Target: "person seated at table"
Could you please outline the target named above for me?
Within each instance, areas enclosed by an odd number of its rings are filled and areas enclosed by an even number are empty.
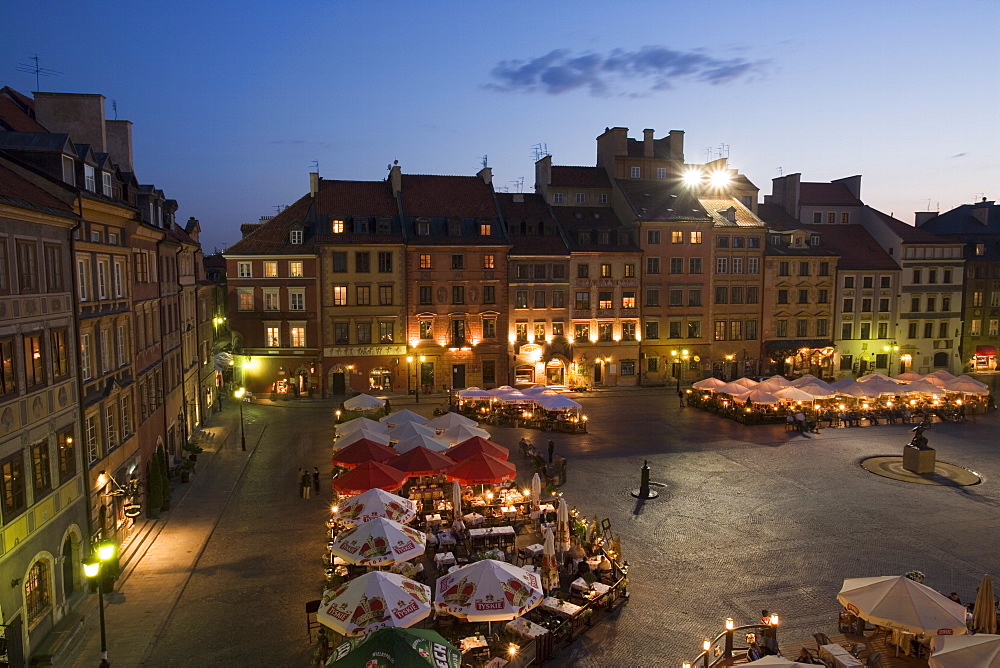
[[[810,652],[806,647],[802,647],[798,656],[794,661],[800,663],[809,664],[813,664],[813,658]]]
[[[962,603],[959,596],[956,592],[951,592],[948,598],[960,604]]]
[[[461,517],[456,517],[452,525],[452,529],[456,536],[458,540],[464,540],[466,533],[466,526]]]
[[[596,575],[592,572],[588,563],[584,560],[579,562],[577,565],[577,571],[576,576],[583,579],[588,585],[597,581]]]
[[[894,415],[891,409],[887,408],[883,412],[883,417],[887,424],[895,424],[896,420]]]
[[[765,657],[765,652],[760,648],[756,642],[752,642],[749,647],[747,651],[747,656],[748,660],[752,662],[761,659]]]

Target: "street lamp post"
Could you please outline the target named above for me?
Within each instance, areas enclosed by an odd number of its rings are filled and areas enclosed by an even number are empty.
[[[419,392],[420,386],[419,371],[420,367],[414,363],[418,361],[421,363],[426,360],[426,356],[420,355],[418,358],[414,356],[408,356],[407,359],[408,363],[412,366],[412,378],[414,381],[413,390],[415,398],[415,402],[419,404]],[[410,374],[408,374],[408,387],[410,383]]]
[[[99,597],[99,612],[101,643],[101,668],[110,668],[107,647],[106,626],[104,608],[104,590],[108,584],[110,575],[108,562],[115,557],[116,547],[111,541],[103,541],[97,546],[96,555],[92,555],[83,563],[84,575],[96,583]]]
[[[237,400],[239,405],[240,419],[240,429],[241,447],[242,451],[246,451],[245,432],[243,410],[243,399],[246,394],[246,390],[245,387],[241,387],[234,391],[234,396]]]
[[[898,345],[892,344],[894,345],[887,345],[883,346],[884,353],[887,353],[887,375],[891,376],[892,355],[898,353],[899,349]]]

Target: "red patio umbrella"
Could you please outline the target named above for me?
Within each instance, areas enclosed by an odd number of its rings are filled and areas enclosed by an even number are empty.
[[[333,480],[333,486],[338,492],[349,494],[357,494],[375,488],[391,491],[401,488],[407,479],[408,474],[384,463],[372,461],[366,461],[355,468],[339,476]]]
[[[449,449],[445,454],[452,459],[456,461],[460,461],[468,458],[473,455],[481,453],[503,460],[507,460],[509,456],[509,450],[497,444],[482,437],[476,436],[466,440]]]
[[[470,485],[477,484],[491,484],[503,482],[514,478],[516,474],[516,468],[514,464],[481,452],[471,456],[448,469],[446,475],[448,480]]]
[[[398,453],[389,447],[367,439],[360,439],[333,453],[332,464],[345,468],[354,468],[363,463],[369,461],[385,462],[398,456]]]
[[[405,472],[410,476],[421,476],[432,475],[455,464],[454,460],[441,454],[434,452],[423,446],[417,446],[388,462],[391,466]]]

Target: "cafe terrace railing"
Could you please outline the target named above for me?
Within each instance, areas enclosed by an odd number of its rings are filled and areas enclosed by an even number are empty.
[[[725,629],[712,639],[707,639],[703,641],[701,653],[692,661],[682,661],[682,668],[710,668],[728,660],[745,653],[749,647],[749,643],[762,639],[766,633],[772,633],[776,645],[779,620],[778,614],[772,614],[768,623],[760,622],[736,627],[733,618],[726,618],[725,623]],[[736,633],[741,633],[748,646],[736,646]],[[764,642],[759,642],[760,647],[764,646]]]

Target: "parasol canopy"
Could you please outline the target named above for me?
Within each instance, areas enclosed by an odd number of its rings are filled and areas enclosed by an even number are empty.
[[[509,456],[509,450],[493,442],[479,436],[475,436],[464,441],[453,447],[447,452],[448,456],[457,461],[467,458],[472,455],[479,453],[483,453],[500,459],[507,460]]]
[[[957,377],[943,369],[941,369],[930,373],[925,376],[925,379],[929,377],[935,377],[947,382],[955,379]]]
[[[396,442],[400,442],[419,435],[426,435],[432,437],[437,435],[436,430],[423,424],[412,422],[404,422],[389,429],[388,434],[391,440]]]
[[[562,552],[570,549],[571,543],[569,521],[568,505],[565,498],[560,498],[557,510],[556,539],[556,547]]]
[[[377,442],[362,438],[351,443],[335,452],[332,457],[332,464],[344,468],[354,468],[367,461],[385,462],[396,457],[398,453],[391,448]]]
[[[711,391],[718,387],[718,386],[726,384],[724,381],[714,377],[709,377],[692,384],[692,388],[700,390],[706,390]]]
[[[844,377],[829,384],[834,390],[840,391],[853,386],[859,384],[855,379],[849,376]]]
[[[859,377],[857,379],[858,382],[864,383],[876,378],[887,378],[889,377],[880,372],[873,372],[875,373],[866,374]]]
[[[435,452],[444,452],[449,449],[449,444],[445,440],[422,434],[405,439],[397,444],[393,447],[398,454],[405,453],[416,447],[422,447]]]
[[[749,389],[745,385],[734,382],[730,382],[719,386],[714,389],[714,392],[720,394],[736,395],[746,393]]]
[[[523,387],[520,391],[526,394],[535,394],[550,391],[548,387],[544,385],[539,384],[535,384],[524,388]]]
[[[796,386],[790,386],[773,391],[774,396],[787,401],[813,401],[816,397],[808,392]]]
[[[445,613],[474,622],[509,620],[522,615],[538,605],[543,599],[542,586],[538,575],[508,563],[490,559],[484,559],[464,566],[438,579],[435,586],[434,607],[440,613]]]
[[[994,597],[992,581],[989,575],[984,575],[978,590],[973,612],[973,629],[978,633],[996,634],[997,630],[996,602]]]
[[[379,488],[374,488],[355,496],[339,504],[336,513],[336,518],[347,523],[355,525],[370,521],[377,518],[389,519],[401,523],[406,523],[412,520],[416,515],[416,502],[396,495]]]
[[[380,418],[380,422],[389,425],[390,428],[407,422],[414,422],[420,424],[425,424],[428,419],[407,409],[404,409],[387,416]]]
[[[399,666],[418,668],[425,666],[432,668],[460,668],[462,654],[435,631],[424,629],[403,629],[388,627],[349,640],[337,646],[325,665],[329,668],[387,668]]]
[[[960,377],[952,381],[945,383],[943,390],[951,392],[974,394],[989,394],[990,391],[988,386],[973,380]]]
[[[751,389],[758,385],[758,381],[756,381],[747,377],[742,377],[731,382],[735,385],[741,385],[747,388],[747,389]]]
[[[360,394],[343,402],[344,407],[349,410],[359,411],[364,410],[368,410],[385,407],[385,399],[381,399],[365,394]]]
[[[821,380],[814,375],[808,373],[790,382],[792,386],[799,387]]]
[[[551,592],[559,589],[560,585],[559,568],[556,556],[554,536],[552,530],[547,527],[544,531],[543,549],[541,563],[541,582],[545,591]]]
[[[541,503],[541,484],[539,472],[535,472],[531,481],[531,502],[533,510],[539,510]]]
[[[462,425],[473,427],[478,427],[478,422],[455,412],[450,411],[430,420],[426,425],[437,430],[445,430]]]
[[[458,392],[458,398],[471,401],[484,401],[493,399],[494,395],[490,394],[489,392],[476,387],[471,387]]]
[[[532,396],[535,403],[547,410],[581,409],[581,404],[567,397],[557,394],[536,394]]]
[[[745,403],[749,400],[755,404],[777,404],[780,400],[776,395],[766,389],[755,388],[733,397],[734,401]]]
[[[383,433],[387,431],[386,425],[374,420],[364,417],[360,417],[343,423],[336,426],[336,433],[341,436],[349,434],[361,429],[366,429],[371,432],[379,433]]]
[[[351,636],[364,634],[385,627],[409,627],[428,617],[431,611],[431,592],[429,587],[394,573],[374,571],[362,575],[324,592],[316,620],[343,635]]]
[[[479,484],[493,484],[512,479],[516,476],[516,467],[508,462],[483,453],[478,453],[457,463],[445,472],[448,480],[468,485]]]
[[[498,395],[497,399],[503,403],[532,403],[533,399],[529,396],[517,390],[506,392]]]
[[[837,389],[837,394],[847,396],[863,399],[870,398],[877,398],[881,393],[877,388],[869,387],[864,384],[859,383],[855,383],[846,387]]]
[[[909,372],[904,372],[892,378],[897,381],[908,382],[912,382],[923,379],[923,375],[911,371]]]
[[[860,381],[865,387],[876,390],[881,394],[897,394],[905,387],[883,375],[879,374],[865,381]]]
[[[798,387],[798,389],[811,395],[815,399],[832,397],[836,395],[836,391],[823,381],[820,381],[812,383],[806,384]]]
[[[427,476],[432,475],[455,464],[454,460],[419,445],[396,457],[388,463],[392,466],[407,473],[411,476]]]
[[[943,396],[946,392],[942,387],[931,382],[925,379],[916,381],[906,385],[900,386],[900,392],[908,394],[917,393],[938,396]],[[944,385],[944,381],[939,381]]]
[[[491,434],[485,430],[475,426],[460,425],[455,427],[450,428],[437,437],[448,443],[455,444],[461,443],[473,437],[481,437],[488,440]]]
[[[409,476],[405,473],[383,463],[368,461],[359,465],[352,470],[342,474],[333,480],[333,487],[339,492],[347,494],[358,494],[374,488],[378,488],[388,491],[392,491],[401,488]]]
[[[780,375],[774,375],[762,381],[758,385],[765,385],[770,388],[775,388],[786,387],[792,385],[792,382]]]
[[[370,566],[385,566],[408,561],[423,554],[425,550],[426,535],[422,532],[394,521],[378,517],[342,532],[333,541],[329,550],[349,563]]]
[[[903,576],[874,577],[845,579],[837,598],[850,612],[877,625],[918,635],[958,635],[967,633],[965,607],[931,588]]]
[[[365,428],[361,428],[343,435],[336,439],[335,445],[342,448],[358,440],[365,439],[386,445],[388,445],[390,441],[388,434],[384,432],[371,431]]]
[[[932,639],[932,646],[933,652],[928,661],[930,668],[1000,668],[1000,635],[986,634],[946,636],[938,636]]]

